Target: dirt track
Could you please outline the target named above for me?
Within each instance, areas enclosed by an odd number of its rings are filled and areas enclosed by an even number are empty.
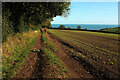
[[[42,75],[45,70],[46,72],[51,70],[47,69],[49,68],[42,69],[42,66],[44,63],[43,57],[41,56],[36,52],[31,52],[28,54],[28,58],[26,59],[25,60],[18,71],[16,72],[14,78],[29,78],[27,79],[34,78],[44,78]],[[47,36],[50,42],[52,42],[58,49],[57,53],[54,53],[55,57],[56,55],[61,61],[62,59],[63,64],[65,65],[69,72],[71,76],[70,78],[78,78],[80,79],[85,78],[83,79],[88,78],[93,78],[93,76],[83,68],[83,66],[81,65],[75,60],[64,52],[64,49],[62,47],[63,45],[61,44],[56,40],[52,38],[48,35]],[[41,43],[42,45],[41,40],[41,35],[39,35],[36,42],[34,47],[32,48],[40,49],[42,48]],[[44,71],[42,71],[43,69]]]
[[[85,69],[84,65],[82,65],[82,62],[75,60],[72,56],[68,55],[70,53],[65,51],[67,50],[65,49],[68,49],[68,47],[64,45],[59,41],[53,37],[52,36],[51,34],[47,34],[47,36],[49,43],[51,43],[56,46],[58,50],[57,51],[57,52],[53,54],[60,59],[63,63],[63,64],[68,70],[71,76],[70,78],[89,79],[87,78],[95,79],[96,77],[95,75],[91,74],[92,73],[88,71],[90,70]],[[50,78],[46,76],[43,76],[43,74],[46,74],[51,71],[52,73],[53,69],[52,71],[49,66],[45,66],[44,64],[46,63],[44,57],[38,54],[40,53],[37,52],[30,52],[28,55],[28,59],[25,60],[21,66],[21,68],[15,73],[15,77],[13,78]],[[42,48],[41,35],[41,33],[37,38],[37,40],[33,48],[33,49],[35,48],[40,50]],[[70,46],[69,49],[71,49]],[[88,68],[90,68],[89,66]],[[51,77],[52,79],[52,76]]]
[[[39,57],[38,53],[34,52],[30,52],[28,55],[28,58],[24,60],[24,61],[20,68],[16,73],[14,77],[15,78],[41,78],[41,70],[40,72],[41,68],[41,64],[42,60],[41,62],[42,58]],[[33,48],[33,49],[36,48],[37,49],[41,49],[41,35],[42,34],[38,35],[36,42]]]

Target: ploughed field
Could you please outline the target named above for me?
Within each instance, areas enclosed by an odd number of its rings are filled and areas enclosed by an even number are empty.
[[[67,44],[65,44],[65,45],[70,47],[68,51],[66,52],[69,52],[71,56],[75,58],[76,60],[84,62],[83,63],[82,65],[94,75],[97,76],[101,76],[105,78],[117,78],[119,77],[118,64],[118,63],[120,60],[118,57],[119,57],[119,53],[118,53],[120,50],[118,46],[120,41],[120,40],[118,37],[120,36],[116,34],[104,33],[96,32],[80,31],[64,30],[55,30],[51,29],[50,28],[49,33],[54,36],[59,40]]]

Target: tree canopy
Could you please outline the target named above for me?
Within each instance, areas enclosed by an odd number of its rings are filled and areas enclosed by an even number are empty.
[[[16,32],[20,32],[26,30],[30,30],[28,29],[29,27],[28,23],[30,23],[34,25],[39,25],[39,23],[42,27],[42,25],[46,25],[46,21],[50,20],[49,21],[48,25],[49,23],[50,25],[50,22],[54,17],[59,16],[65,15],[69,13],[70,7],[69,7],[71,3],[69,2],[3,2],[2,5],[2,13],[3,11],[2,17],[3,15],[2,19],[3,17],[2,24],[3,22],[4,32],[5,30],[7,35],[8,32],[10,33],[10,31],[12,32],[12,31],[16,33]],[[9,26],[9,29],[13,29],[8,31],[7,31],[6,32],[6,28],[8,28]],[[21,29],[23,30],[20,30]]]
[[[81,29],[81,26],[77,26],[77,29]]]
[[[23,15],[27,16],[26,17],[26,20],[30,20],[35,21],[36,24],[38,24],[46,20],[47,19],[52,19],[53,17],[60,16],[66,13],[69,13],[67,12],[71,9],[69,8],[70,2],[36,2],[38,3],[34,2],[35,3],[31,2],[33,3],[27,2],[13,2],[7,3],[8,2],[4,3],[3,4],[3,15],[7,9],[8,10],[10,11],[10,15],[8,16],[10,16],[10,20],[13,21],[13,20],[15,21],[21,17]]]
[[[64,25],[60,25],[59,28],[61,29],[65,29],[65,26]]]

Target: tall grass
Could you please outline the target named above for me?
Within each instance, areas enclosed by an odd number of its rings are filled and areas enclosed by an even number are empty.
[[[18,33],[14,35],[12,34],[8,36],[7,41],[2,44],[2,52],[3,50],[2,55],[2,63],[3,61],[2,66],[2,77],[5,78],[11,78],[9,77],[14,76],[14,72],[18,70],[16,69],[19,69],[20,65],[27,56],[27,55],[29,52],[31,48],[35,43],[37,36],[39,32],[39,31],[31,31],[26,32],[22,33],[23,34]]]

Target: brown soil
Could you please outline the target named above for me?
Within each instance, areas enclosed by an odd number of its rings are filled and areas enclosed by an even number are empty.
[[[81,63],[84,67],[84,69],[88,70],[86,71],[91,71],[89,72],[97,78],[98,77],[103,79],[104,78],[108,79],[106,78],[110,77],[108,78],[113,78],[114,75],[114,79],[115,78],[118,78],[118,72],[116,70],[110,69],[109,68],[111,67],[109,65],[108,67],[101,64],[98,62],[97,64],[96,61],[92,60],[89,58],[85,60],[81,58],[79,58],[80,65]],[[70,48],[69,49],[71,48],[74,49],[74,50],[84,54],[84,52],[79,51],[80,49],[76,47],[72,44],[71,43],[60,38],[50,33],[50,34],[52,37],[52,38],[56,39],[61,43],[66,46]],[[104,69],[108,72],[105,72],[103,73],[100,68],[102,68],[104,66]],[[92,64],[92,65],[88,63],[89,60]],[[111,72],[111,71],[116,72],[114,74]],[[110,70],[110,72],[108,74],[109,69]],[[62,48],[65,49],[65,48],[66,47]],[[74,57],[73,55],[72,57]]]
[[[98,59],[101,61],[96,60],[95,59],[95,58],[92,57],[94,56],[93,54],[90,58],[94,60],[98,63],[106,61],[107,62],[109,62],[107,56],[110,56],[110,54],[117,58],[118,56],[112,53],[113,52],[117,52],[118,54],[118,40],[116,39],[117,40],[110,38],[109,38],[102,36],[95,35],[85,34],[79,34],[79,33],[63,31],[65,33],[69,34],[69,37],[71,37],[71,39],[79,40],[74,42],[77,42],[78,44],[81,43],[85,46],[84,50],[83,47],[79,46],[81,47],[78,47],[79,51],[80,49],[81,51],[84,55],[89,57],[89,55],[85,53],[89,52],[88,53],[91,54],[92,54],[96,53],[100,55],[98,56],[104,56],[104,58]],[[115,63],[113,60],[114,64],[115,65],[110,66],[112,65],[103,64],[105,65],[101,64],[101,65],[107,67],[105,68],[110,68],[108,69],[114,72],[118,73],[117,70],[118,70],[118,66],[117,61]],[[89,49],[92,51],[94,52],[90,52],[88,50]],[[112,45],[112,46],[110,45],[111,43]],[[86,45],[89,44],[91,45]],[[106,50],[101,50],[104,49]],[[102,54],[105,53],[107,54]],[[82,43],[83,42],[85,43]]]
[[[47,79],[48,77],[48,80],[51,78],[61,78],[63,76],[59,76],[57,77],[56,74],[57,68],[60,68],[56,66],[49,65],[48,57],[44,55],[44,57],[42,52],[38,53],[40,52],[32,52],[32,51],[28,54],[28,58],[24,60],[24,61],[21,66],[19,70],[15,72],[15,76],[11,78],[18,79],[44,79],[42,78]],[[41,34],[39,35],[38,36],[36,42],[33,48],[41,50],[43,48],[42,45],[43,45],[42,43],[41,36],[42,38]]]
[[[39,74],[39,77],[41,77],[39,71],[40,73],[41,68],[41,64],[42,60],[41,62],[42,57],[41,59],[39,55],[37,52],[32,52],[32,51],[28,54],[28,58],[26,59],[25,59],[20,68],[16,73],[15,71],[15,75],[14,78],[32,78],[36,77],[37,78]],[[41,49],[41,35],[42,34],[38,35],[36,42],[33,48],[34,50],[34,48],[39,49]]]
[[[63,48],[63,46],[60,42],[55,39],[54,40],[51,36],[50,38],[50,35],[47,35],[47,36],[49,40],[49,42],[52,42],[58,49],[57,53],[54,53],[54,55],[55,55],[60,59],[61,59],[68,70],[70,72],[71,78],[92,78],[94,77],[90,74],[88,73],[90,72],[88,72],[84,69],[82,65],[79,65],[79,62],[78,62],[68,55],[66,54]]]
[[[27,79],[34,78],[56,78],[54,77],[55,73],[54,74],[55,69],[54,66],[48,65],[47,65],[48,63],[47,58],[39,54],[43,54],[41,53],[35,52],[31,52],[28,54],[28,58],[26,59],[25,59],[20,68],[16,73],[15,71],[15,75],[14,78],[29,78]],[[56,51],[58,52],[53,54],[58,57],[61,61],[62,59],[63,64],[68,70],[71,76],[71,78],[87,79],[89,78],[93,79],[96,77],[92,75],[94,74],[92,74],[87,70],[85,69],[83,65],[81,65],[79,61],[75,60],[72,56],[68,55],[68,53],[64,50],[66,50],[64,45],[56,39],[50,36],[52,35],[48,34],[47,33],[48,41],[51,43],[56,46],[58,50]],[[38,35],[37,40],[33,48],[33,49],[35,48],[41,50],[42,46],[41,46],[42,44],[41,39],[41,35],[42,34]],[[49,75],[47,74],[51,74],[50,76],[46,76],[46,74]]]
[[[91,35],[91,34],[80,34],[80,33],[75,33],[75,32],[66,32],[66,31],[63,31],[65,33],[69,34],[70,37],[74,38],[74,39],[79,40],[79,42],[85,42],[86,43],[92,44],[93,46],[96,46],[100,48],[103,48],[103,49],[109,50],[109,51],[112,51],[112,52],[118,52],[118,44],[119,43],[117,39],[109,38],[103,36],[98,36],[98,35]],[[73,35],[73,34],[75,34]],[[112,44],[110,45],[110,44]],[[111,46],[111,45],[113,45]]]

